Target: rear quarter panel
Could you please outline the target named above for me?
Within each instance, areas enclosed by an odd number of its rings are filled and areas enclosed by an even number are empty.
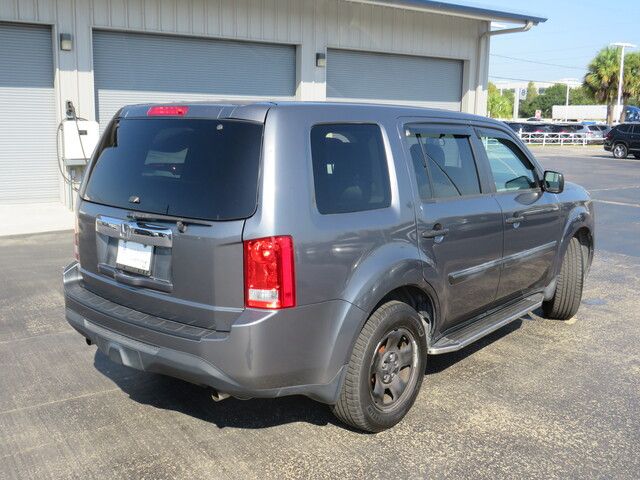
[[[337,299],[346,300],[368,313],[387,292],[400,285],[424,283],[422,279],[419,253],[417,248],[414,206],[407,168],[397,136],[395,115],[372,114],[366,107],[307,108],[303,104],[293,107],[271,109],[267,117],[258,207],[256,214],[246,222],[243,238],[248,239],[272,235],[293,235],[295,256],[297,303],[303,305]],[[376,123],[381,128],[387,159],[392,199],[389,208],[341,214],[319,214],[315,201],[310,140],[311,126],[324,123]]]

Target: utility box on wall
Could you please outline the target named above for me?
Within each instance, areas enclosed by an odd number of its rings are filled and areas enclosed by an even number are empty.
[[[62,155],[65,167],[81,167],[86,165],[92,154],[98,142],[99,136],[99,130],[98,123],[94,121],[84,120],[66,120],[61,123],[62,135]]]

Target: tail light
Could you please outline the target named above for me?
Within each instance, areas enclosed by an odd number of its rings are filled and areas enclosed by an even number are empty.
[[[296,304],[293,242],[291,236],[276,236],[244,241],[245,303],[247,307],[271,309],[278,309],[292,307]]]
[[[75,259],[79,262],[80,258],[79,257],[79,226],[78,217],[76,214],[74,222],[74,255]]]

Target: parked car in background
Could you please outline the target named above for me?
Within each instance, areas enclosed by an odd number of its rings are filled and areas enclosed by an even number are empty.
[[[563,134],[568,135],[566,136],[573,135],[577,135],[579,127],[582,127],[582,125],[565,123],[554,123],[549,126],[550,133]],[[585,135],[584,134],[579,136]]]
[[[612,129],[608,125],[604,124],[592,124],[588,125],[583,125],[587,130],[586,134],[588,139],[593,143],[597,143],[604,142],[605,135]]]
[[[640,159],[640,123],[623,123],[612,128],[606,135],[604,141],[604,149],[611,152],[615,158],[624,159],[630,153],[636,158]]]
[[[505,122],[506,125],[514,131],[517,132],[519,132],[522,127],[522,124],[518,122]]]
[[[513,122],[510,126],[514,131],[524,137],[533,139],[538,138],[542,138],[544,133],[549,133],[550,130],[549,125],[541,122],[536,123],[530,122],[526,122],[522,123],[518,122]]]
[[[590,143],[604,142],[604,132],[609,128],[605,125],[587,125],[580,123],[575,124],[571,123],[572,124],[564,124],[558,127],[558,131],[572,135],[579,138],[584,138]]]
[[[640,108],[636,106],[630,106],[630,105],[625,107],[625,122],[640,122]]]

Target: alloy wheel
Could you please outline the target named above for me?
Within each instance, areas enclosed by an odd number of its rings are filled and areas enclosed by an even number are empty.
[[[376,406],[382,410],[388,410],[394,408],[406,395],[410,394],[419,373],[416,369],[418,362],[418,347],[414,336],[407,330],[403,328],[397,328],[386,333],[375,349],[370,368],[370,394]]]
[[[618,144],[614,146],[613,153],[616,158],[624,158],[626,155],[626,148],[623,144]]]

